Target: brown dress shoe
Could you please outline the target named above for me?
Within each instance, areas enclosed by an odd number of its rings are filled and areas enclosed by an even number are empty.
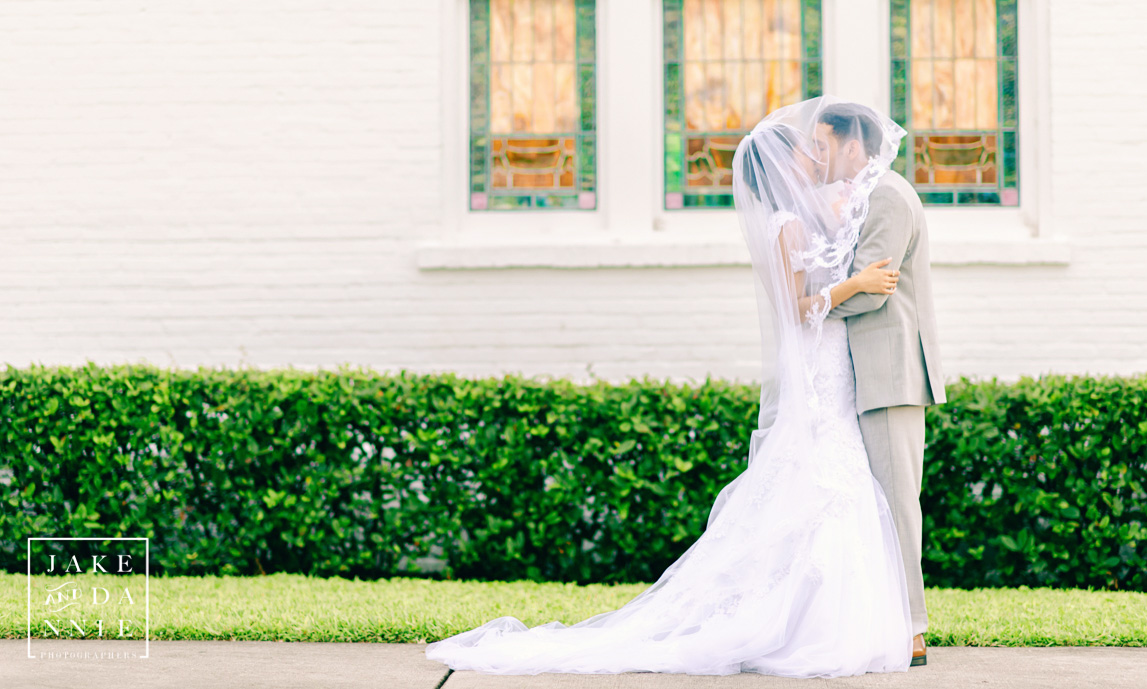
[[[926,665],[926,647],[922,633],[918,634],[913,639],[913,651],[910,666],[917,666]]]

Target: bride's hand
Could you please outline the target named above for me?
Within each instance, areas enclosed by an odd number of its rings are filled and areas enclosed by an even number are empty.
[[[883,268],[892,261],[890,257],[870,264],[857,274],[858,284],[860,291],[875,294],[894,294],[900,271]]]

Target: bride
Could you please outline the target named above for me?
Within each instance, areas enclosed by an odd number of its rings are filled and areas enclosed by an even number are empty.
[[[896,155],[904,130],[882,118],[883,146],[850,184],[821,185],[826,162],[812,139],[819,111],[836,100],[823,96],[782,108],[762,120],[740,143],[733,158],[735,206],[752,258],[761,327],[763,364],[759,428],[751,434],[747,469],[721,490],[710,511],[706,530],[652,585],[623,606],[568,626],[556,621],[530,628],[511,615],[428,645],[425,656],[456,669],[498,674],[659,672],[720,675],[748,672],[794,677],[824,677],[907,670],[913,649],[907,588],[895,526],[885,495],[870,469],[857,418],[854,377],[844,321],[825,316],[835,306],[858,292],[893,293],[898,274],[875,263],[848,277],[859,232],[868,212],[868,197]]]

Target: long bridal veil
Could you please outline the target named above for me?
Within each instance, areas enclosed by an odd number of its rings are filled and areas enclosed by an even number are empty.
[[[831,303],[830,288],[848,277],[861,227],[868,215],[869,196],[897,155],[906,130],[870,108],[825,95],[779,109],[762,120],[740,142],[733,159],[733,196],[741,229],[749,250],[754,273],[762,347],[761,393],[758,426],[750,441],[749,462],[757,458],[763,441],[778,424],[808,439],[812,434],[806,432],[821,409],[813,381],[817,369],[816,350]],[[862,147],[868,163],[850,180],[834,181],[831,149],[843,141]],[[710,525],[722,507],[726,496],[719,496],[710,515]]]
[[[825,421],[843,405],[816,370],[827,362],[818,354],[831,286],[847,277],[859,229],[867,214],[868,196],[895,156],[904,131],[887,118],[825,96],[776,110],[741,140],[733,159],[733,192],[737,214],[752,260],[762,339],[762,393],[758,429],[752,432],[746,470],[721,490],[711,508],[706,530],[654,583],[619,609],[604,612],[569,626],[556,620],[530,628],[512,615],[428,645],[425,655],[457,669],[496,674],[662,672],[723,675],[746,671],[798,677],[831,676],[906,669],[911,655],[910,621],[900,551],[888,506],[868,468],[857,429],[853,438]],[[826,119],[838,140],[853,136],[852,144],[867,143],[867,165],[848,183],[825,183],[833,142],[824,138]]]

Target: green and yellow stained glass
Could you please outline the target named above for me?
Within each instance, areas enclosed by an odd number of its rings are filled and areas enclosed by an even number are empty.
[[[571,209],[596,210],[596,48],[595,5],[593,0],[470,0],[470,210]]]
[[[821,94],[821,0],[663,0],[664,71],[664,208],[669,209],[716,207],[732,207],[732,158],[739,141],[768,113],[780,107]]]
[[[891,63],[892,117],[909,132],[894,166],[913,183],[925,204],[1018,206],[1017,0],[891,0]]]

